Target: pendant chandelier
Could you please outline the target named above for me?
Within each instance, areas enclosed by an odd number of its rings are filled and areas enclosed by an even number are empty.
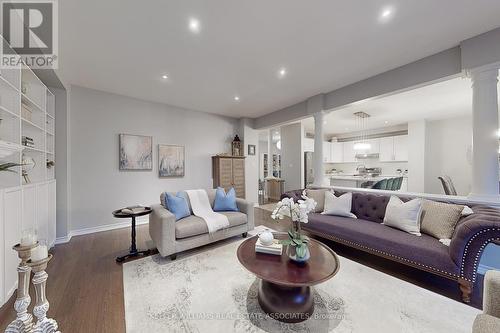
[[[353,145],[354,150],[361,151],[367,151],[371,149],[371,144],[367,142],[367,133],[366,128],[368,119],[370,115],[364,112],[357,112],[355,113],[354,114],[356,123],[356,127],[360,133],[356,140],[354,147]]]

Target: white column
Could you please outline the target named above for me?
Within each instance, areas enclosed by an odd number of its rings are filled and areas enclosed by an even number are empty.
[[[473,152],[472,175],[472,190],[470,197],[489,200],[499,200],[499,172],[498,149],[499,149],[498,132],[499,127],[497,86],[498,82],[498,68],[483,70],[475,70],[471,72],[473,95]]]
[[[314,145],[314,159],[313,163],[314,179],[313,185],[318,186],[324,186],[324,166],[323,162],[324,154],[323,150],[324,130],[323,131],[324,123],[324,112],[320,111],[313,114],[315,126]]]
[[[268,178],[271,177],[273,177],[273,173],[272,150],[272,129],[269,129],[268,134],[268,158],[267,162],[268,170]]]

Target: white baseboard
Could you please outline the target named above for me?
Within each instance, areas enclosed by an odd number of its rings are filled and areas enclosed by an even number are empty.
[[[68,235],[66,236],[56,238],[55,244],[63,244],[69,242],[73,236],[77,236],[95,233],[107,231],[124,228],[130,228],[131,224],[131,221],[127,220],[122,222],[104,225],[93,227],[78,229],[70,231]],[[142,225],[146,224],[150,221],[147,216],[144,216],[136,218],[136,225]]]
[[[496,267],[494,267],[482,264],[479,264],[478,269],[478,274],[484,275],[488,270],[500,270],[500,268]]]

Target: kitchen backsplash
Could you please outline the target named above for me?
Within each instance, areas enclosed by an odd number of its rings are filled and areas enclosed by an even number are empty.
[[[338,171],[343,171],[344,174],[356,174],[357,172],[356,168],[361,165],[367,167],[367,168],[380,167],[383,175],[397,175],[397,169],[401,169],[403,171],[408,169],[408,162],[380,162],[377,160],[368,160],[370,159],[362,161],[355,163],[325,163],[325,172],[328,173],[333,169],[335,169]]]

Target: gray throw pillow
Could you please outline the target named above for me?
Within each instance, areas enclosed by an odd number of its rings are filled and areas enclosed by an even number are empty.
[[[307,189],[306,192],[307,197],[308,197],[316,201],[317,204],[313,212],[318,213],[319,213],[323,212],[324,208],[325,198],[325,192],[329,191],[328,190],[324,189],[315,189],[317,190],[311,189]]]
[[[421,232],[425,233],[438,239],[451,239],[453,235],[456,225],[462,214],[464,207],[463,205],[450,204],[428,200],[423,200],[422,209]]]

